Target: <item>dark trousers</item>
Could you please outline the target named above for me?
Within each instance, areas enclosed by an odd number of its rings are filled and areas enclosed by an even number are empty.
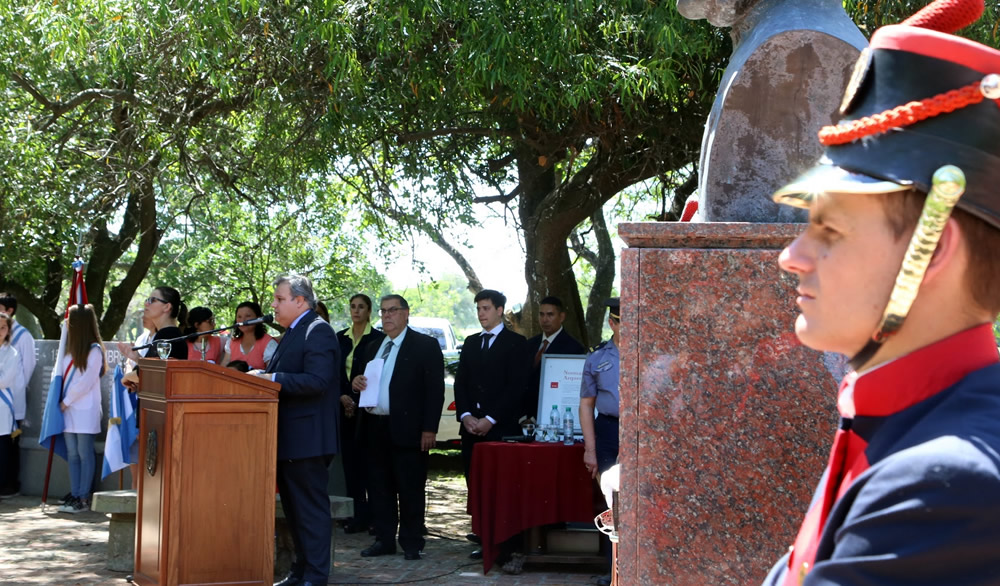
[[[595,419],[595,449],[599,474],[603,473],[615,464],[618,458],[619,446],[619,419],[600,414]]]
[[[616,464],[619,450],[619,418],[598,414],[595,420],[595,449],[599,474],[603,473]],[[609,538],[602,534],[601,538],[609,572],[612,564],[612,548]]]
[[[367,442],[360,437],[360,427],[359,423],[360,413],[356,413],[353,418],[341,417],[341,452],[347,496],[353,499],[354,503],[353,523],[363,530],[369,528],[370,520],[367,485],[368,465],[369,461],[367,457]]]
[[[461,434],[461,452],[463,464],[464,474],[467,486],[469,482],[471,471],[471,465],[473,453],[475,445],[481,442],[488,441],[485,437],[471,434]]]
[[[377,539],[388,546],[394,545],[397,529],[399,544],[405,552],[420,552],[424,546],[423,529],[426,498],[425,489],[429,454],[416,447],[393,445],[389,416],[380,416],[365,414],[363,424],[369,459],[369,501]]]
[[[327,492],[329,456],[316,457],[293,460],[278,460],[277,465],[277,482],[283,508],[295,548],[295,558],[290,571],[302,580],[323,584],[327,583],[330,565],[331,524],[330,503]]]
[[[19,448],[20,436],[13,438],[9,434],[0,436],[0,494],[11,494],[16,493],[19,489]]]

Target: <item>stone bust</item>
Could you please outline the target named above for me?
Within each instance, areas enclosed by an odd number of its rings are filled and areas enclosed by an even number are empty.
[[[861,50],[868,42],[844,11],[841,0],[677,0],[678,11],[688,19],[706,19],[716,27],[730,27],[734,48],[706,126],[699,165],[699,208],[705,221],[750,222],[777,222],[804,221],[804,212],[773,204],[769,196],[778,187],[813,165],[822,153],[816,136],[820,127],[834,122],[850,74]]]

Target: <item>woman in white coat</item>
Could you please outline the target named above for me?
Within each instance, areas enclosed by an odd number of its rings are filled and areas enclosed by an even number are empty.
[[[17,479],[8,477],[12,476],[13,464],[9,461],[14,438],[20,433],[16,425],[15,410],[16,397],[24,391],[23,373],[17,351],[11,344],[11,332],[13,328],[13,320],[7,313],[0,313],[0,487],[17,487]]]
[[[92,305],[73,305],[69,308],[66,353],[59,367],[64,374],[61,407],[64,418],[64,437],[66,441],[70,474],[71,496],[65,504],[59,508],[59,512],[76,513],[89,510],[90,494],[94,478],[96,457],[94,447],[95,436],[101,432],[101,400],[100,379],[106,369],[104,346],[100,337],[97,319]]]

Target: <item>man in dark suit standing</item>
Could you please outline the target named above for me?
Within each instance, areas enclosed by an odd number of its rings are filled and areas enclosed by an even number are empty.
[[[388,295],[381,299],[379,311],[385,336],[356,351],[361,353],[360,372],[373,360],[382,360],[376,407],[367,407],[361,415],[361,431],[369,456],[369,496],[377,540],[360,553],[364,558],[395,553],[396,530],[406,560],[419,560],[424,544],[423,534],[428,452],[434,446],[444,399],[444,364],[442,352],[436,339],[408,328],[409,306],[401,295]],[[366,390],[369,380],[363,374],[353,379],[352,386],[359,391]]]
[[[329,498],[327,494],[328,466],[338,448],[338,418],[340,349],[333,328],[315,312],[316,300],[309,278],[297,275],[281,276],[275,281],[272,307],[276,320],[286,331],[265,373],[256,373],[280,384],[278,411],[277,482],[282,505],[295,546],[295,558],[289,574],[277,586],[303,586],[327,583],[330,566],[331,520]]]
[[[584,346],[562,328],[566,317],[564,305],[558,297],[549,296],[540,300],[538,314],[539,322],[542,333],[528,340],[527,345],[529,352],[533,352],[531,375],[525,397],[522,413],[525,417],[536,417],[540,390],[541,366],[543,354],[561,354],[582,355],[587,352]]]
[[[499,441],[503,436],[520,434],[518,422],[522,408],[528,372],[524,365],[529,360],[525,338],[503,326],[502,318],[507,298],[498,291],[485,289],[475,296],[478,317],[484,332],[467,337],[464,342],[454,383],[457,418],[461,423],[462,454],[465,478],[468,483],[475,444],[484,441]],[[478,543],[478,536],[469,533],[469,540]],[[481,549],[470,556],[478,560],[481,556]]]

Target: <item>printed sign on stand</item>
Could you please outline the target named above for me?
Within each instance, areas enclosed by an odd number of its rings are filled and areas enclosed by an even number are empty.
[[[564,416],[566,408],[569,407],[574,419],[574,431],[577,435],[582,434],[579,418],[579,407],[582,378],[586,355],[552,354],[542,354],[539,396],[539,402],[537,408],[536,422],[541,425],[548,425],[552,405],[557,405],[560,417]]]

